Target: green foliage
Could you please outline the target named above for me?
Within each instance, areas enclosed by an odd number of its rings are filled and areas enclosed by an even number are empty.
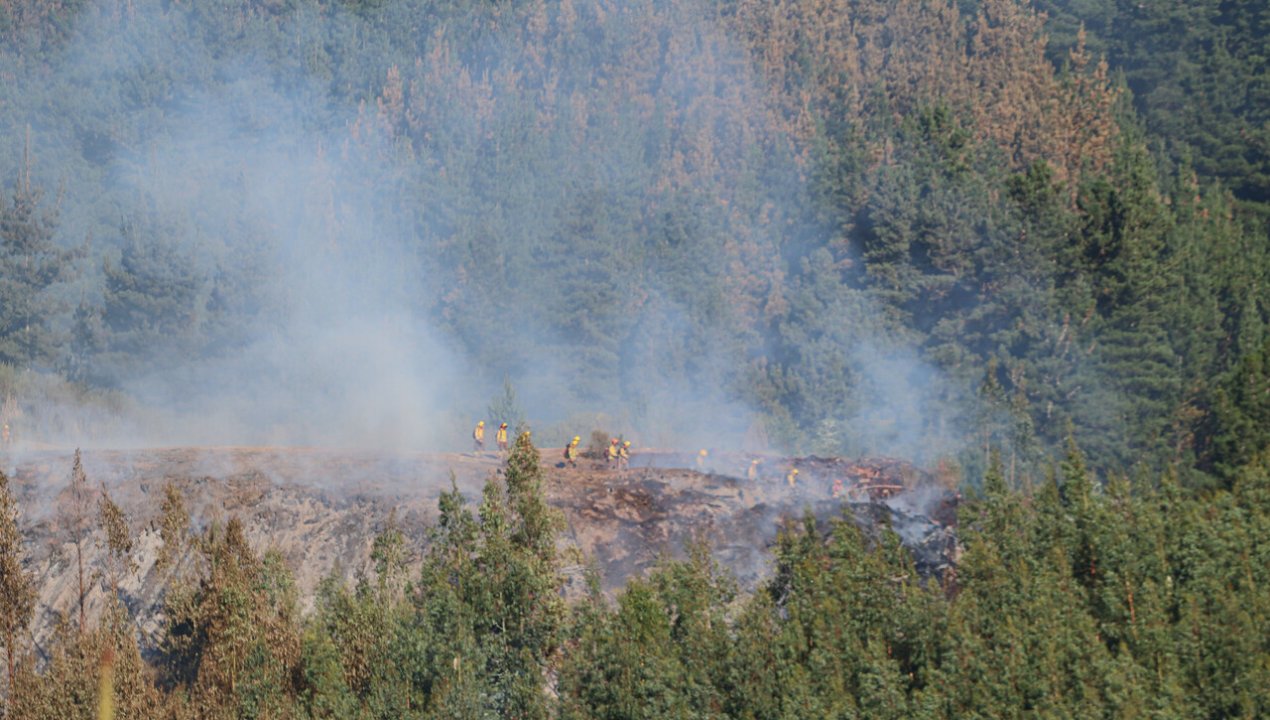
[[[37,674],[32,664],[26,664],[20,671],[6,718],[28,720],[51,718],[90,720],[106,717],[102,709],[109,701],[115,719],[124,720],[140,720],[163,716],[163,695],[155,688],[153,671],[142,658],[133,633],[133,625],[123,605],[110,602],[99,626],[90,630],[73,629],[68,625],[63,625],[51,644],[47,665]]]
[[[0,156],[18,181],[5,210],[0,362],[57,369],[92,387],[125,387],[136,377],[187,373],[206,360],[233,356],[296,309],[274,279],[317,257],[364,281],[377,262],[393,266],[396,295],[461,351],[474,379],[505,378],[488,415],[517,427],[526,400],[554,415],[617,414],[650,440],[681,437],[738,400],[756,411],[769,439],[789,448],[839,453],[960,453],[958,464],[981,472],[998,447],[1012,483],[1040,477],[1045,453],[1061,449],[1068,425],[1099,472],[1183,465],[1186,483],[1220,485],[1258,446],[1240,439],[1258,425],[1257,343],[1233,338],[1265,326],[1266,230],[1240,210],[1259,203],[1257,42],[1266,13],[1208,2],[1183,10],[1045,2],[1051,21],[1013,0],[972,2],[650,3],[613,11],[567,3],[226,3],[195,7],[146,0],[125,13],[83,4],[24,3],[9,25],[0,70],[22,81],[4,86]],[[262,215],[250,184],[207,167],[178,173],[199,202],[171,203],[165,178],[145,162],[157,138],[186,138],[191,96],[230,97],[234,148],[264,148],[289,121],[324,138],[286,160],[314,168],[295,234],[322,241],[293,248]],[[58,282],[77,275],[69,248],[88,238],[93,262],[73,290]],[[246,94],[227,66],[245,57],[266,78]],[[96,56],[144,58],[59,69],[86,47]],[[32,177],[66,184],[53,213]],[[889,356],[910,351],[918,373],[895,372]],[[1112,77],[1122,69],[1148,134]],[[906,403],[917,406],[913,422],[895,417]],[[989,373],[998,389],[977,398]],[[357,245],[359,236],[402,240]],[[1224,177],[1234,196],[1208,181]],[[19,132],[36,117],[40,132]]]
[[[21,651],[19,645],[21,636],[31,620],[35,609],[36,592],[32,575],[23,565],[26,555],[18,522],[18,506],[9,485],[9,478],[0,470],[0,633],[5,649],[8,688],[12,694],[16,661]]]
[[[785,523],[775,546],[771,577],[753,594],[742,594],[702,541],[690,543],[682,560],[668,558],[610,599],[597,589],[566,608],[557,568],[558,515],[543,502],[541,461],[527,434],[521,434],[502,474],[488,479],[478,509],[469,508],[456,487],[443,494],[419,575],[403,583],[405,537],[392,516],[371,546],[374,575],[346,585],[338,568],[319,587],[314,612],[300,627],[294,585],[276,553],[258,557],[247,544],[240,521],[209,528],[194,541],[200,564],[192,584],[168,592],[162,662],[156,671],[142,662],[124,606],[113,603],[96,629],[64,624],[40,670],[20,650],[7,718],[92,717],[108,691],[119,717],[603,718],[918,717],[1259,717],[1265,714],[1270,645],[1263,632],[1270,610],[1270,455],[1261,452],[1234,473],[1231,488],[1198,493],[1183,488],[1174,474],[1116,475],[1099,484],[1076,440],[1035,491],[1008,488],[999,453],[993,452],[980,495],[961,506],[959,561],[941,585],[921,579],[899,537],[886,527],[861,527],[852,515],[820,525],[812,514]]]
[[[525,423],[523,411],[518,402],[515,389],[509,377],[504,376],[502,393],[491,401],[487,413],[491,420],[491,426],[495,428],[501,423],[506,423],[510,431],[514,431]]]
[[[57,298],[49,292],[53,286],[70,274],[74,255],[59,248],[54,239],[57,220],[55,213],[45,206],[42,190],[32,185],[28,167],[0,206],[0,362],[21,367],[40,366],[47,367],[54,358],[58,344],[53,320],[57,312]]]
[[[1122,73],[1145,125],[1158,139],[1171,162],[1192,164],[1205,178],[1218,179],[1264,221],[1270,189],[1270,156],[1266,140],[1267,88],[1264,78],[1266,60],[1263,40],[1270,28],[1270,13],[1259,3],[1207,0],[1183,5],[1074,2],[1070,0],[1044,0],[1037,5],[1051,15],[1055,38],[1049,52],[1061,63],[1077,40],[1077,27],[1087,29],[1090,47],[1106,56],[1113,69]]]
[[[248,545],[241,521],[234,517],[223,527],[212,525],[194,542],[203,560],[200,573],[192,583],[172,589],[165,600],[167,627],[162,643],[164,684],[185,689],[195,699],[238,717],[274,716],[295,695],[294,681],[300,645],[297,602],[293,579],[276,552],[259,558]]]
[[[190,526],[190,516],[182,493],[173,481],[169,481],[164,484],[164,497],[160,507],[160,523],[159,532],[162,544],[155,562],[157,568],[164,569],[173,565],[185,554]]]
[[[99,524],[105,535],[107,556],[104,563],[106,579],[109,581],[112,595],[118,597],[119,585],[125,577],[137,570],[137,565],[132,556],[134,543],[127,517],[122,509],[113,500],[103,486],[98,502]]]
[[[93,528],[93,498],[79,448],[74,453],[71,471],[66,489],[58,496],[57,507],[60,541],[74,545],[77,580],[77,601],[79,621],[79,628],[82,632],[88,628],[85,607],[90,578],[86,576],[86,571],[92,572],[85,564],[85,547]]]
[[[353,714],[369,717],[547,717],[548,705],[542,690],[543,679],[559,651],[565,613],[557,570],[556,535],[561,525],[559,513],[543,500],[541,460],[527,433],[521,433],[511,450],[504,473],[505,483],[493,476],[487,481],[478,513],[473,514],[456,488],[441,495],[438,520],[418,579],[406,585],[398,581],[405,566],[404,537],[393,518],[372,545],[378,584],[363,579],[350,589],[335,574],[321,584],[317,613],[301,644],[299,701],[315,717]]]
[[[194,566],[193,584],[170,593],[160,682],[174,716],[561,717],[1254,717],[1266,714],[1268,372],[1265,112],[1265,3],[1039,2],[1049,21],[1015,0],[684,3],[263,2],[90,4],[20,1],[0,10],[0,165],[15,182],[0,208],[0,364],[103,388],[235,353],[294,307],[271,293],[278,260],[332,259],[356,279],[381,260],[407,280],[388,290],[465,355],[474,378],[505,378],[488,414],[519,434],[502,475],[490,478],[475,509],[455,489],[443,494],[423,565],[413,577],[400,528],[390,521],[373,546],[374,573],[351,586],[329,579],[302,629],[289,576],[276,556],[257,557],[236,521],[199,536],[187,561],[188,512],[174,486],[165,490],[162,564]],[[522,400],[578,417],[609,413],[652,437],[684,438],[667,415],[720,425],[719,406],[744,401],[776,444],[828,454],[961,450],[956,462],[983,491],[964,511],[964,556],[947,591],[922,584],[892,534],[865,535],[844,519],[826,533],[808,518],[781,533],[770,583],[743,599],[699,547],[630,585],[612,607],[600,596],[566,609],[555,551],[561,518],[543,499],[541,457],[521,429]],[[198,199],[173,207],[150,160],[160,145],[193,132],[188,106],[201,94],[234,107],[235,150],[271,145],[289,107],[321,142],[288,145],[288,161],[317,168],[296,235],[322,242],[286,249],[242,182],[186,162],[173,195]],[[22,717],[91,713],[98,650],[130,647],[81,621],[41,674],[27,667]],[[88,539],[92,503],[78,455],[60,524],[79,551]],[[4,413],[39,404],[25,393],[7,370]],[[81,277],[72,251],[88,238],[92,262]],[[243,82],[241,66],[264,68],[262,83]],[[99,507],[112,528],[122,520],[104,496]],[[21,563],[4,572],[21,599]],[[373,169],[349,181],[338,171],[364,163]],[[391,256],[383,237],[401,237],[403,253]]]

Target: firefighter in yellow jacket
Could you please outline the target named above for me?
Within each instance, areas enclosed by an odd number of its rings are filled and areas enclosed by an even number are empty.
[[[564,458],[569,467],[576,467],[576,461],[578,454],[578,445],[580,441],[580,437],[576,435],[566,447],[564,451]]]
[[[787,482],[791,488],[796,487],[797,478],[800,471],[796,468],[791,468],[789,472],[786,477]]]
[[[609,468],[616,468],[619,463],[619,442],[618,438],[612,438],[606,452],[607,464]]]
[[[496,432],[496,441],[499,451],[508,451],[508,423],[502,422]]]
[[[624,441],[618,451],[618,464],[620,469],[628,469],[629,467],[630,451],[631,441]]]
[[[483,451],[484,447],[485,424],[483,420],[477,423],[472,435],[474,443],[474,451]]]

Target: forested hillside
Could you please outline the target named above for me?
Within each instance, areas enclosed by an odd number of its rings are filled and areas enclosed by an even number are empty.
[[[1099,4],[1045,0],[1036,5],[1050,15],[1050,56],[1060,60],[1073,44],[1081,24],[1088,30],[1088,47],[1106,58],[1122,75],[1150,138],[1176,173],[1194,172],[1207,180],[1219,179],[1247,209],[1266,221],[1270,198],[1270,86],[1266,39],[1270,32],[1270,10],[1263,3],[1202,1],[1173,4],[1117,1]]]
[[[388,527],[373,546],[376,572],[351,589],[332,578],[304,618],[284,562],[247,544],[240,520],[191,529],[177,492],[162,507],[162,535],[194,568],[164,599],[169,624],[156,646],[139,648],[124,604],[95,624],[72,618],[37,663],[21,640],[31,612],[18,509],[0,473],[0,641],[8,656],[4,717],[157,717],[1147,717],[1250,718],[1266,716],[1270,479],[1270,190],[1266,4],[954,0],[10,0],[0,6],[0,402],[5,457],[42,447],[218,444],[465,450],[476,418],[531,422],[475,509],[457,491],[444,495],[420,572],[406,572],[399,528]],[[649,447],[902,457],[961,483],[963,557],[944,588],[921,582],[894,534],[792,522],[775,550],[773,580],[742,596],[703,545],[612,597],[562,601],[557,513],[544,502],[538,450],[596,427]],[[65,531],[109,546],[112,578],[127,571],[133,535],[104,488]]]
[[[1071,432],[1100,469],[1174,466],[1192,483],[1222,483],[1266,441],[1266,227],[1258,212],[1264,75],[1255,7],[1203,11],[1204,27],[1114,8],[1074,32],[1079,7],[1054,7],[1053,28],[1026,3],[994,0],[967,5],[915,2],[158,3],[10,3],[3,11],[4,240],[0,346],[10,404],[30,433],[73,435],[93,423],[47,399],[115,391],[100,402],[186,408],[245,434],[308,442],[391,418],[419,438],[443,438],[434,409],[475,415],[506,377],[532,416],[547,421],[600,412],[665,443],[709,427],[710,443],[739,445],[746,438],[817,453],[880,452],[956,460],[973,476],[997,447],[1016,478]],[[1226,114],[1211,124],[1165,110],[1165,92]],[[1170,48],[1170,53],[1128,54],[1130,35]],[[1203,98],[1239,90],[1243,99],[1222,105]],[[1215,51],[1204,32],[1226,39]]]

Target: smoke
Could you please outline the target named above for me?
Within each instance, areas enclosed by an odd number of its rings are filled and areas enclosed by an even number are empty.
[[[859,409],[847,422],[853,454],[902,457],[925,465],[954,455],[963,447],[961,428],[957,426],[960,409],[969,404],[957,391],[957,387],[934,368],[920,359],[911,348],[862,345],[857,348],[851,359],[858,369],[860,380]]]
[[[40,138],[37,153],[65,187],[60,232],[69,243],[92,236],[95,263],[77,288],[87,304],[106,307],[100,322],[115,335],[88,359],[96,376],[128,398],[126,413],[97,444],[304,444],[401,450],[458,448],[508,378],[545,444],[598,428],[648,446],[762,448],[780,440],[808,448],[809,438],[775,438],[763,429],[748,384],[753,364],[768,353],[765,324],[779,307],[785,252],[809,227],[781,199],[806,195],[804,173],[774,149],[789,143],[774,126],[747,52],[705,11],[656,3],[534,5],[509,18],[481,15],[470,28],[411,3],[389,4],[366,16],[305,4],[286,12],[186,10],[156,2],[102,2],[80,11],[74,38],[52,73],[56,113],[33,100],[20,105]],[[832,449],[928,458],[951,449],[955,435],[936,411],[943,379],[927,365],[862,328],[833,342],[820,361],[851,374],[858,395],[821,411],[823,437]],[[108,308],[109,268],[138,269],[157,247],[174,260],[145,277],[181,300],[166,324],[129,323]],[[91,445],[77,432],[95,422],[61,420],[47,440]],[[868,309],[830,309],[822,324],[859,325]],[[73,87],[96,89],[77,98],[64,91]],[[75,127],[65,118],[88,118],[92,127]]]

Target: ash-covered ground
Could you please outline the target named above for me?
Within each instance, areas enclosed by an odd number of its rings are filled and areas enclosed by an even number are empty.
[[[942,582],[956,557],[956,494],[927,473],[891,459],[787,458],[724,453],[708,455],[654,451],[635,454],[630,469],[610,469],[604,462],[583,458],[574,469],[558,461],[559,450],[542,449],[548,501],[563,512],[566,524],[561,540],[567,584],[577,590],[587,564],[599,568],[604,588],[612,592],[668,555],[682,555],[687,541],[703,538],[713,548],[716,558],[734,573],[742,589],[754,590],[770,571],[770,551],[783,521],[811,512],[823,523],[849,515],[871,533],[889,525],[913,551],[919,573]],[[163,593],[170,583],[194,565],[191,556],[162,571],[154,567],[161,544],[157,528],[165,483],[172,481],[182,490],[195,530],[239,516],[257,550],[278,549],[293,571],[303,602],[310,603],[318,583],[334,571],[350,580],[370,570],[370,545],[393,512],[418,562],[427,542],[426,527],[435,520],[439,495],[454,483],[475,507],[486,478],[502,471],[498,453],[392,454],[310,448],[222,447],[83,452],[82,459],[91,487],[106,490],[127,513],[136,536],[136,570],[120,585],[145,644],[160,630]],[[1,457],[21,507],[20,521],[40,593],[32,641],[43,649],[61,617],[74,615],[77,582],[74,550],[59,528],[58,497],[67,489],[74,452],[48,450]],[[100,568],[105,547],[99,531],[87,543],[86,567]],[[100,611],[105,599],[104,579],[95,576],[87,602],[90,616]],[[788,481],[793,468],[799,469],[793,484]]]

